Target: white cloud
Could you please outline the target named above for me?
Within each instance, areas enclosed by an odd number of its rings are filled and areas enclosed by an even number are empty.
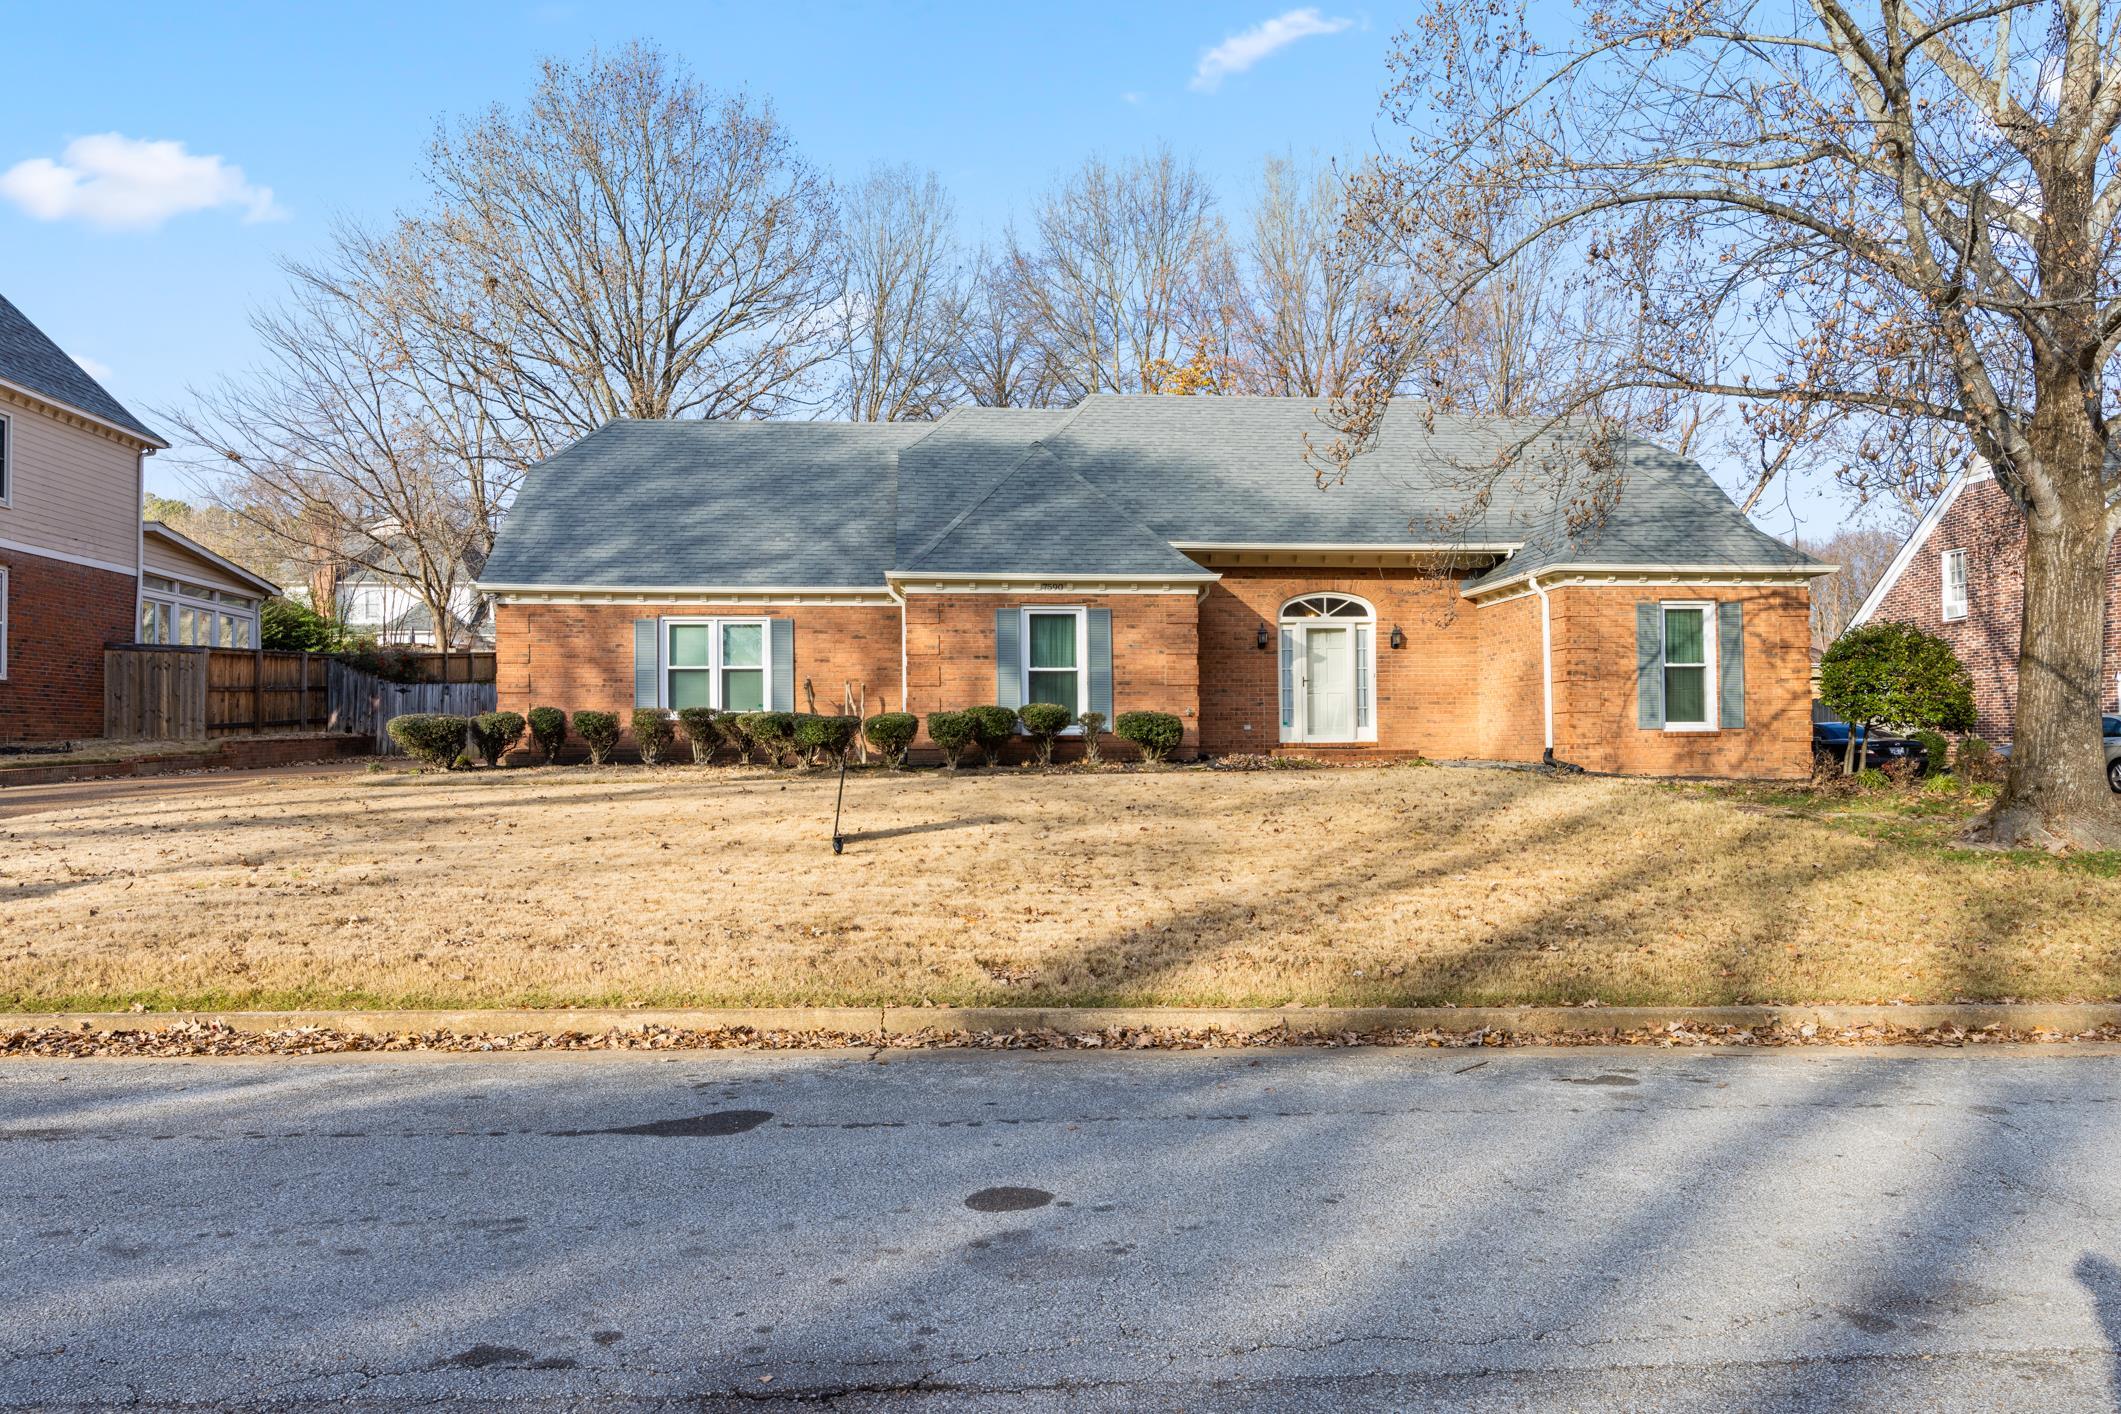
[[[1346,18],[1326,18],[1316,6],[1294,9],[1228,37],[1219,44],[1203,52],[1189,87],[1199,92],[1214,92],[1226,76],[1244,73],[1271,54],[1305,37],[1338,33],[1351,27],[1353,21]]]
[[[177,214],[223,207],[240,207],[245,222],[285,219],[269,188],[250,184],[242,169],[217,156],[190,154],[182,142],[132,139],[116,132],[79,137],[68,143],[58,160],[40,157],[21,161],[0,175],[0,194],[37,219],[48,221],[75,219],[108,229],[153,229]]]

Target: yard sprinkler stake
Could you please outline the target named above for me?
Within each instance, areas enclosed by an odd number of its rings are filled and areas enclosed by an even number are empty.
[[[843,853],[844,838],[840,831],[841,812],[844,800],[844,788],[847,765],[846,758],[843,754],[839,776],[838,792],[836,800],[834,828],[831,841],[833,854],[837,857]]]

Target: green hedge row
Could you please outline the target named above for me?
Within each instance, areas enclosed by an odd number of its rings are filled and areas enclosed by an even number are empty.
[[[704,708],[684,708],[672,716],[659,709],[636,709],[629,724],[644,763],[655,765],[670,759],[679,740],[689,747],[694,762],[709,763],[723,746],[734,750],[742,763],[827,764],[844,759],[859,733],[894,769],[901,767],[920,722],[911,713],[885,712],[863,719],[845,715],[774,712],[724,713]],[[414,760],[447,770],[474,764],[476,758],[495,767],[527,732],[540,757],[555,762],[571,735],[586,746],[592,765],[608,764],[622,735],[618,713],[586,710],[572,714],[541,705],[528,713],[492,712],[473,718],[444,714],[407,714],[390,720],[388,733]],[[1055,739],[1070,727],[1082,727],[1086,763],[1097,764],[1105,718],[1099,713],[1074,714],[1057,704],[1033,703],[1019,710],[990,705],[928,715],[926,728],[953,770],[968,747],[977,748],[985,765],[993,766],[1020,723],[1034,743],[1040,764],[1050,766]],[[1111,729],[1153,762],[1165,760],[1183,738],[1183,722],[1171,713],[1137,711],[1120,714]]]

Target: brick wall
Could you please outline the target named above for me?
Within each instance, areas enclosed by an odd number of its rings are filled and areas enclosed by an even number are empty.
[[[1192,755],[1199,748],[1201,662],[1196,594],[1190,592],[1119,595],[916,593],[907,595],[906,618],[909,709],[924,719],[920,745],[930,748],[924,726],[927,713],[995,702],[995,614],[997,609],[1041,605],[1111,609],[1113,632],[1113,716],[1132,710],[1168,711],[1180,717],[1187,733],[1178,755]],[[1107,739],[1107,755],[1123,756],[1132,749]]]
[[[1300,752],[1304,754],[1415,753],[1438,759],[1534,759],[1541,753],[1541,672],[1536,599],[1529,612],[1515,603],[1483,610],[1460,598],[1457,578],[1412,570],[1306,570],[1232,568],[1211,589],[1199,608],[1201,743],[1210,754]],[[1283,604],[1302,595],[1323,592],[1350,594],[1371,604],[1377,615],[1375,706],[1378,741],[1355,748],[1279,744],[1278,622]],[[1389,647],[1394,626],[1404,633],[1404,648]],[[1268,648],[1257,647],[1260,626],[1268,628]]]
[[[7,678],[0,682],[0,742],[97,738],[103,734],[104,647],[133,640],[138,587],[134,577],[20,552],[0,550],[0,567],[7,570]]]
[[[2017,684],[2017,659],[2023,610],[2025,533],[2022,516],[2001,486],[1990,479],[1969,484],[1935,525],[1927,541],[1917,547],[1900,579],[1888,590],[1873,616],[1874,620],[1907,623],[1944,637],[1973,675],[1978,716],[1976,733],[1998,742],[2012,738]],[[2121,616],[2113,608],[2121,596],[2121,537],[2110,550],[2103,676],[2098,695],[2105,711],[2121,710],[2116,697],[2116,674],[2121,672]],[[1956,549],[1968,550],[1968,616],[1948,623],[1942,617],[1942,553]]]
[[[639,618],[723,616],[789,618],[795,622],[795,708],[808,711],[805,681],[814,689],[817,711],[837,711],[850,681],[860,703],[865,690],[868,713],[897,709],[899,698],[899,614],[894,605],[788,607],[516,604],[504,603],[495,606],[497,696],[501,709],[523,712],[536,705],[618,712],[623,722],[633,709],[633,623]]]
[[[1556,753],[1559,758],[1598,772],[1655,775],[1792,778],[1807,774],[1810,762],[1809,589],[1804,587],[1672,588],[1565,586],[1552,591],[1556,689]],[[1648,730],[1638,727],[1636,617],[1641,600],[1675,599],[1741,602],[1744,606],[1746,721],[1744,729],[1707,732]]]

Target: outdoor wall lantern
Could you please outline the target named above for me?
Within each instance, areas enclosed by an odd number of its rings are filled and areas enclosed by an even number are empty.
[[[1390,635],[1390,647],[1395,650],[1403,649],[1405,641],[1405,637],[1399,626],[1395,624]]]
[[[1263,651],[1269,647],[1269,631],[1267,626],[1263,621],[1257,629],[1256,640],[1256,647]]]

